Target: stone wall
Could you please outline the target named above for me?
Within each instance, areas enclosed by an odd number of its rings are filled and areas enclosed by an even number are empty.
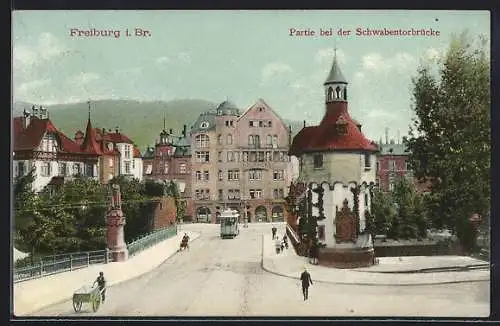
[[[374,248],[376,257],[389,257],[412,256],[425,256],[448,255],[462,255],[463,253],[459,245],[450,245],[440,242],[438,243],[407,244],[397,245],[392,244],[390,245],[376,244]]]
[[[168,197],[163,197],[157,205],[154,211],[154,224],[153,229],[155,230],[167,227],[176,223],[176,208],[174,198]]]

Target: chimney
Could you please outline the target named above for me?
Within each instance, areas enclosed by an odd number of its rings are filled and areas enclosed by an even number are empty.
[[[398,128],[397,133],[397,140],[396,138],[398,145],[400,142],[400,131]]]
[[[172,135],[173,134],[173,130],[171,127],[169,130],[169,134]]]
[[[389,134],[389,129],[387,126],[385,129],[385,140],[386,144],[389,144],[389,139],[388,132]]]
[[[303,120],[303,128],[307,127],[306,126],[306,120]]]
[[[104,128],[102,128],[102,135],[105,135],[106,133],[106,129]]]
[[[30,123],[31,118],[31,114],[25,109],[24,108],[23,117],[23,126],[22,126],[24,129],[28,127]]]
[[[115,128],[115,133],[119,134],[117,133],[119,133],[119,128],[117,125]]]
[[[185,124],[183,125],[183,129],[182,133],[183,137],[186,137],[187,127],[187,125]]]

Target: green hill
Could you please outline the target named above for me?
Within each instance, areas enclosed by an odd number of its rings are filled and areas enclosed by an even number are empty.
[[[153,145],[163,127],[163,118],[165,117],[167,130],[171,128],[179,135],[185,123],[189,128],[201,112],[215,108],[217,103],[196,99],[182,99],[180,100],[147,102],[127,100],[109,100],[93,101],[91,105],[91,115],[93,126],[99,128],[113,129],[117,127],[137,144],[142,150],[149,145]],[[82,103],[51,105],[46,107],[54,124],[69,137],[73,138],[77,130],[85,131],[88,114],[88,103]],[[13,104],[14,116],[22,115],[23,109],[30,109],[32,104],[24,102],[17,102]],[[290,121],[285,119],[285,123],[291,125],[293,134],[298,132],[302,126],[302,122]]]

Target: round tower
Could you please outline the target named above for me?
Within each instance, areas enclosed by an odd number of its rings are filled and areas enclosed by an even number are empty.
[[[353,119],[348,112],[347,90],[348,83],[341,71],[335,55],[328,77],[324,83],[325,95],[325,113],[320,125],[305,127],[294,137],[290,151],[291,155],[297,156],[300,163],[299,179],[308,189],[304,198],[304,205],[308,207],[300,217],[308,220],[308,225],[317,225],[313,242],[319,245],[319,263],[340,268],[349,268],[372,265],[374,260],[373,242],[366,228],[365,212],[371,212],[371,187],[376,183],[376,157],[377,147],[362,134],[360,123]]]

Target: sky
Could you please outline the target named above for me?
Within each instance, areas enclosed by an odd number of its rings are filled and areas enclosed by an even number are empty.
[[[411,80],[421,63],[434,64],[444,55],[453,35],[467,30],[472,37],[483,35],[490,39],[490,17],[488,11],[298,11],[19,11],[13,12],[12,27],[13,100],[49,105],[100,99],[131,99],[145,101],[184,99],[202,99],[218,103],[228,99],[244,110],[262,97],[282,118],[301,121],[306,120],[308,125],[319,123],[324,113],[324,82],[330,70],[335,48],[341,69],[348,82],[349,114],[362,123],[365,135],[374,140],[384,137],[387,126],[390,138],[407,135],[412,115]],[[439,36],[356,36],[356,29],[422,29],[439,31]],[[89,30],[121,32],[119,36],[84,36]],[[316,31],[314,36],[290,36],[290,29]],[[332,28],[334,35],[320,35],[320,31]],[[150,34],[135,35],[135,29],[147,30]],[[338,36],[338,29],[352,32],[348,35]]]

